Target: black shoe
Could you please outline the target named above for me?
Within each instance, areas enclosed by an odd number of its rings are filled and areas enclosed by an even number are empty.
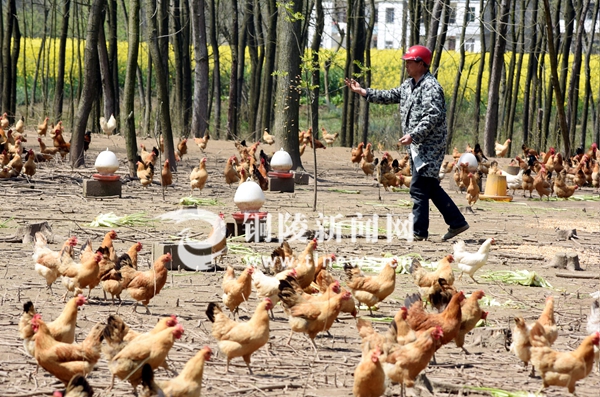
[[[447,233],[442,237],[442,241],[446,241],[469,229],[469,224],[465,224],[464,226],[455,229],[449,228]]]
[[[414,234],[413,236],[413,240],[416,241],[423,241],[427,240],[427,237],[417,236],[419,235]]]

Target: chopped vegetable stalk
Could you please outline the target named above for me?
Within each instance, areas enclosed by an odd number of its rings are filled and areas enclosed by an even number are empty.
[[[500,281],[507,284],[515,284],[528,286],[551,288],[553,286],[533,271],[531,272],[525,270],[520,270],[516,271],[501,271],[491,272],[481,277],[494,281]]]
[[[148,218],[146,214],[142,212],[122,216],[118,216],[111,212],[110,213],[102,214],[98,215],[90,224],[91,227],[107,227],[130,226],[134,226],[150,224],[154,222],[154,219]]]

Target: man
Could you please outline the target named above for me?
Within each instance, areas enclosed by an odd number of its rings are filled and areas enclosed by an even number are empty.
[[[432,55],[430,50],[423,46],[417,45],[409,48],[402,58],[405,62],[406,71],[410,77],[400,87],[389,90],[364,89],[355,80],[346,78],[345,83],[350,90],[363,96],[370,102],[384,104],[392,104],[399,103],[404,135],[398,141],[403,145],[410,145],[412,177],[410,188],[410,193],[413,200],[414,229],[414,238],[418,241],[426,240],[428,236],[429,222],[429,199],[438,208],[450,228],[441,240],[446,241],[467,230],[469,226],[461,212],[440,185],[438,175],[445,153],[447,134],[445,101],[442,87],[429,71]]]

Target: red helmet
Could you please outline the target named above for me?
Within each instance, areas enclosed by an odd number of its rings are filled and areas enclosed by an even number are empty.
[[[432,53],[426,46],[416,45],[409,48],[407,52],[403,55],[402,59],[404,60],[423,61],[428,67],[431,63]]]

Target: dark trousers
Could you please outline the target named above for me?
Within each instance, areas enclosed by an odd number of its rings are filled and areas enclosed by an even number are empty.
[[[442,215],[446,224],[453,229],[460,228],[467,224],[466,220],[458,208],[441,186],[438,178],[424,177],[419,175],[413,167],[413,171],[410,188],[410,194],[413,201],[414,231],[415,235],[426,238],[428,237],[429,221],[429,199],[436,206]]]

